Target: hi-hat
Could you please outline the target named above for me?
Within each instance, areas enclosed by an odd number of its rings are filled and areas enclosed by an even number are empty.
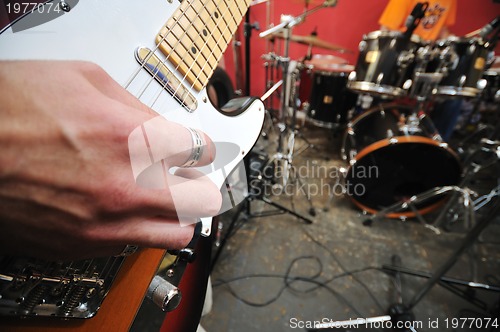
[[[301,44],[315,47],[319,47],[325,49],[334,51],[338,51],[342,53],[352,53],[352,51],[347,49],[343,47],[323,40],[314,35],[303,36],[299,35],[293,35],[290,37],[290,41]],[[276,38],[280,39],[284,39],[284,35],[280,32],[266,36],[265,38],[270,39]]]

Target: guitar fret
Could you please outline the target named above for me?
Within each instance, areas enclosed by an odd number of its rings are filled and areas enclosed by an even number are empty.
[[[242,19],[247,9],[247,6],[243,5],[243,2],[241,2],[237,1],[233,3],[235,4],[237,9],[238,9],[240,19],[241,21],[241,17]],[[238,23],[239,25],[239,22]]]
[[[234,34],[249,5],[252,0],[183,0],[174,14],[168,21],[157,36],[156,41],[159,45],[159,48],[180,74],[198,91],[205,87]]]
[[[227,40],[223,34],[223,33],[228,30],[227,28],[227,24],[224,19],[224,18],[220,13],[219,9],[214,6],[214,7],[207,6],[207,9],[209,13],[209,17],[208,21],[212,26],[212,23],[214,28],[213,28],[209,31],[212,31],[212,34],[217,42],[217,43],[221,42],[225,44],[229,42],[228,38]],[[221,22],[222,19],[225,22]],[[222,36],[223,40],[220,39]],[[221,12],[225,13],[225,11]]]
[[[191,71],[195,71],[199,73],[199,75],[205,75],[201,79],[205,79],[210,73],[203,71],[200,65],[197,60],[192,54],[192,50],[188,50],[188,48],[182,43],[178,43],[178,39],[175,35],[171,33],[165,40],[171,49],[175,46],[177,52],[170,55],[172,56],[171,60],[173,60],[177,63],[180,62],[185,62],[190,64],[190,67],[186,67],[182,66],[179,67],[179,71],[184,75],[188,74],[190,70]],[[183,55],[182,59],[179,55]]]

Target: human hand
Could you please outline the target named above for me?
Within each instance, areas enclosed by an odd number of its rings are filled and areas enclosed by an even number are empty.
[[[183,165],[191,156],[194,136],[187,128],[161,118],[120,86],[97,65],[82,62],[42,61],[20,61],[16,62],[0,62],[0,147],[0,254],[23,255],[52,259],[72,259],[116,255],[128,244],[146,247],[181,248],[189,242],[193,234],[193,226],[180,227],[179,218],[194,222],[198,217],[217,215],[221,202],[220,190],[206,177],[190,168],[179,168],[175,175],[167,172],[170,167]],[[198,165],[210,164],[215,156],[215,146],[208,136],[197,131],[205,144]]]

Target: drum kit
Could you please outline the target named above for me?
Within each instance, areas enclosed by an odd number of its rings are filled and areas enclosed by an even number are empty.
[[[318,47],[331,51],[345,53],[350,51],[344,48],[320,39],[314,33],[308,36],[291,35],[291,28],[302,21],[305,16],[310,14],[311,10],[298,17],[286,17],[281,24],[259,34],[272,42],[277,39],[284,40],[284,56],[279,56],[272,52],[263,56],[266,69],[266,89],[273,85],[275,79],[281,79],[282,89],[280,104],[280,140],[277,154],[272,158],[285,159],[291,164],[293,149],[288,144],[288,155],[284,154],[281,146],[284,127],[290,128],[291,142],[297,131],[296,120],[298,112],[305,113],[306,122],[318,127],[344,131],[341,147],[341,157],[348,165],[345,181],[347,186],[364,188],[361,193],[348,193],[354,204],[366,212],[374,214],[391,206],[434,188],[457,185],[463,175],[463,165],[460,157],[441,137],[427,113],[432,104],[444,99],[460,98],[474,100],[488,98],[499,102],[499,71],[489,69],[494,59],[494,50],[498,34],[489,40],[485,35],[461,37],[451,37],[433,42],[424,41],[409,32],[385,31],[374,31],[366,34],[359,44],[359,56],[354,67],[341,57],[330,55],[311,55],[312,47]],[[445,197],[435,197],[406,212],[387,212],[385,216],[403,218],[431,212],[445,201]],[[291,61],[287,55],[290,42],[309,46],[308,54],[298,61]],[[359,101],[364,95],[384,101],[370,109],[359,109]],[[370,169],[376,169],[376,176],[368,177],[358,175]],[[401,99],[413,106],[401,105]],[[361,111],[355,118],[352,114]],[[272,110],[274,105],[266,105]]]
[[[431,99],[462,98],[479,98],[487,84],[483,74],[493,58],[493,45],[481,37],[463,38],[452,37],[432,43],[422,41],[414,35],[407,39],[402,33],[390,31],[376,31],[366,35],[361,42],[359,48],[360,53],[355,69],[349,76],[347,85],[351,90],[392,99],[404,97],[416,101],[416,105],[409,108],[395,104],[383,104],[362,114],[347,124],[341,151],[342,158],[350,163],[350,167],[347,176],[347,183],[363,186],[363,194],[351,196],[355,204],[367,212],[374,213],[397,202],[405,201],[416,195],[438,187],[458,185],[462,174],[462,166],[459,157],[440,136],[428,116],[426,101]],[[428,200],[415,211],[386,214],[390,217],[405,217],[430,212],[440,205],[446,198]],[[377,167],[377,178],[356,178],[357,169]]]

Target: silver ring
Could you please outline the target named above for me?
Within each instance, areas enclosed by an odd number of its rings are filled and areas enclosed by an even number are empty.
[[[133,254],[138,250],[138,246],[134,245],[126,245],[120,254],[119,254],[114,257],[125,257],[129,256]]]
[[[193,143],[191,153],[187,160],[181,167],[193,167],[197,165],[200,159],[203,152],[204,143],[202,137],[202,135],[195,129],[191,128],[187,128],[190,132],[192,137],[192,141]]]

